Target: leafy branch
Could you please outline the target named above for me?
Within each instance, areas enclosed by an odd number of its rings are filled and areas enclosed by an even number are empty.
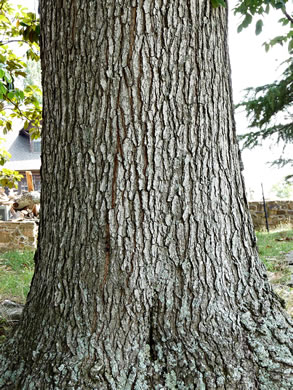
[[[14,118],[18,118],[24,120],[24,128],[33,123],[32,133],[32,137],[37,138],[40,134],[42,109],[41,105],[42,95],[40,88],[35,85],[31,85],[21,88],[15,86],[16,79],[18,84],[23,84],[27,77],[28,73],[28,67],[24,59],[37,62],[40,60],[39,48],[40,26],[38,18],[36,14],[32,12],[28,12],[26,8],[21,5],[14,7],[9,0],[0,0],[0,33],[2,38],[0,42],[0,126],[5,134],[12,129],[12,123]],[[1,167],[0,172],[0,185],[10,186],[20,178],[19,174]],[[17,43],[20,47],[27,46],[23,57],[17,56],[14,51],[9,48],[10,43]],[[0,161],[7,161],[7,154],[2,147],[0,150]]]
[[[248,88],[245,98],[235,107],[243,107],[249,120],[249,128],[253,130],[239,137],[244,143],[244,147],[252,148],[261,144],[263,140],[273,136],[277,143],[282,142],[286,145],[293,142],[293,114],[292,110],[293,94],[293,62],[292,58],[293,50],[293,19],[287,11],[286,6],[289,0],[245,0],[238,3],[233,11],[243,16],[242,22],[238,27],[238,32],[248,27],[256,16],[261,18],[257,20],[255,27],[255,34],[261,34],[264,23],[262,17],[267,14],[272,10],[281,11],[283,16],[279,21],[281,27],[288,30],[281,34],[264,43],[265,50],[267,51],[276,45],[282,45],[287,44],[288,52],[290,56],[284,63],[286,66],[280,79],[271,83],[255,88]],[[292,162],[291,158],[286,160],[281,157],[273,163],[282,166]]]

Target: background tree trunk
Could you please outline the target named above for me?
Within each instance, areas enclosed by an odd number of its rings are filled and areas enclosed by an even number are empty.
[[[209,0],[81,1],[41,0],[42,58],[44,97],[41,215],[39,244],[35,258],[36,270],[21,325],[5,347],[1,361],[2,389],[88,390],[95,389],[156,389],[279,390],[292,388],[292,332],[290,321],[268,283],[264,266],[259,262],[240,169],[233,114],[227,41],[226,8],[212,9]]]

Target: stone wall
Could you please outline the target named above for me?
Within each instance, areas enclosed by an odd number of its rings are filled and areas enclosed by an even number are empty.
[[[278,200],[276,201],[266,201],[266,208],[267,210],[269,227],[273,228],[281,224],[293,224],[293,201],[286,200],[282,201]],[[263,206],[263,202],[249,202],[249,207],[253,221],[255,229],[257,230],[264,229],[266,226],[264,210]]]
[[[31,221],[0,221],[0,250],[31,249],[36,249],[38,228],[35,222]]]

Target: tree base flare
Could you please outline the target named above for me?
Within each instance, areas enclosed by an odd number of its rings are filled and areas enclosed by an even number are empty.
[[[228,329],[224,327],[211,333],[210,323],[200,324],[201,331],[190,326],[191,332],[171,334],[168,328],[163,329],[159,327],[153,329],[152,339],[137,335],[129,335],[124,341],[124,347],[117,340],[114,346],[112,337],[97,338],[96,332],[89,337],[76,334],[75,345],[75,355],[71,345],[66,344],[65,340],[56,339],[42,340],[42,345],[51,346],[40,350],[16,349],[16,345],[24,347],[20,340],[23,336],[20,328],[4,347],[0,362],[1,371],[0,389],[11,390],[30,390],[34,389],[59,390],[69,389],[76,390],[124,390],[129,389],[144,390],[170,390],[174,389],[187,390],[192,389],[205,390],[291,390],[293,386],[293,373],[292,344],[293,332],[288,330],[287,318],[276,312],[270,316],[260,317],[257,322],[251,312],[246,311],[234,323],[241,324],[236,328],[230,330],[230,337],[226,337]],[[217,317],[209,319],[212,322],[217,321]]]

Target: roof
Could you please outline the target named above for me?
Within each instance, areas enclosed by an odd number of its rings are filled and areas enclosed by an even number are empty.
[[[11,155],[11,159],[5,164],[5,168],[19,171],[32,170],[40,170],[41,163],[40,152],[33,152],[32,150],[30,138],[25,134],[24,134],[22,130],[18,131],[14,130],[5,135],[6,142],[4,146]]]

